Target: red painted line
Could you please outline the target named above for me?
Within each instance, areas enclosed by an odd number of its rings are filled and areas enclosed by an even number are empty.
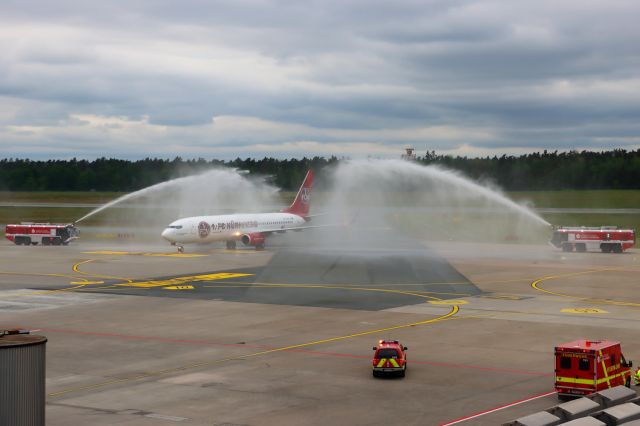
[[[339,353],[319,351],[308,349],[290,349],[285,352],[290,352],[305,353],[317,355],[330,356],[350,358],[359,359],[372,359],[372,357],[370,356],[359,355],[353,354]]]
[[[521,375],[525,375],[545,377],[554,376],[554,373],[547,373],[531,371],[512,369],[477,366],[473,365],[455,364],[438,362],[413,360],[409,358],[408,362],[411,364],[425,365],[429,365],[438,367],[442,367],[459,369],[463,368],[467,369],[471,369],[501,373]],[[364,359],[370,359],[370,356],[366,356],[350,354],[327,352],[305,349],[294,349],[287,352],[304,352],[313,354],[342,357],[346,357]]]
[[[484,415],[488,414],[512,407],[518,405],[541,398],[551,395],[556,393],[556,391],[552,391],[541,394],[536,395],[500,406],[489,410],[482,411],[478,413],[453,420],[449,422],[440,424],[440,426],[447,426],[456,424],[480,417]]]
[[[512,369],[490,367],[486,367],[473,365],[455,364],[438,362],[422,361],[410,361],[418,364],[426,364],[434,366],[439,366],[460,369],[471,369],[480,370],[503,373],[510,373],[519,375],[542,376],[540,377],[549,376],[555,376],[555,373],[547,373],[532,371]]]
[[[73,334],[88,335],[106,337],[110,337],[135,340],[155,341],[169,343],[183,343],[205,345],[211,345],[231,347],[245,347],[261,349],[272,349],[272,346],[262,345],[253,345],[241,343],[227,343],[212,341],[185,339],[180,339],[150,336],[127,335],[117,333],[97,332],[63,329],[40,328],[39,331],[46,332]]]
[[[118,338],[132,340],[154,341],[166,343],[180,343],[198,345],[208,345],[228,347],[243,347],[259,349],[273,349],[273,346],[238,343],[228,343],[204,340],[167,338],[163,337],[149,336],[129,335],[117,333],[84,331],[80,330],[66,329],[41,328],[37,330],[43,332],[74,334]],[[449,368],[462,369],[469,369],[499,373],[519,375],[539,376],[542,377],[555,375],[552,373],[546,373],[531,371],[512,369],[488,367],[472,365],[457,364],[429,361],[422,361],[409,359],[410,364],[426,365]],[[308,349],[291,349],[286,352],[308,353],[308,354],[329,356],[358,359],[370,359],[370,355],[361,355],[320,351]]]

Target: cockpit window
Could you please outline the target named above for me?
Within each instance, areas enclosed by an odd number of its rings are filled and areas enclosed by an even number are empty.
[[[182,229],[182,225],[172,225],[168,226],[168,228],[175,229]]]

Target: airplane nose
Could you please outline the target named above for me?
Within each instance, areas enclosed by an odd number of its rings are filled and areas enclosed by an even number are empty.
[[[171,237],[170,239],[171,234],[171,230],[168,228],[164,230],[163,231],[161,234],[162,237],[167,240],[171,241]]]

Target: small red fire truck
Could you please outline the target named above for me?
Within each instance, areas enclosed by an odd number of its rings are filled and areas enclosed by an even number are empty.
[[[397,374],[404,378],[407,366],[407,359],[406,354],[407,348],[402,345],[396,340],[380,340],[378,346],[372,348],[375,352],[372,362],[373,372],[373,377],[378,377],[384,374]]]
[[[551,241],[554,246],[566,252],[575,251],[582,252],[599,250],[605,253],[621,253],[625,250],[632,248],[635,244],[636,237],[634,229],[619,229],[614,226],[605,226],[601,227],[560,227],[555,229]]]
[[[630,386],[632,362],[626,360],[621,351],[620,342],[602,340],[598,341],[582,340],[576,340],[555,347],[555,388],[560,398],[590,394],[605,389],[621,385]]]
[[[20,224],[12,224],[6,225],[5,231],[5,235],[7,239],[13,242],[17,245],[36,245],[40,242],[43,245],[67,245],[69,242],[79,238],[79,232],[77,228],[71,224],[60,224],[38,223],[24,222]]]

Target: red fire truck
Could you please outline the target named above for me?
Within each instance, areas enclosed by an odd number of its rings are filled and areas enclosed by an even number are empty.
[[[79,237],[79,232],[77,228],[71,224],[60,224],[38,223],[24,222],[20,224],[12,224],[6,225],[5,231],[5,235],[7,239],[13,242],[17,245],[36,245],[40,243],[43,245],[66,245]]]
[[[600,250],[605,253],[621,253],[635,245],[635,231],[632,229],[619,229],[614,226],[605,226],[601,227],[560,227],[555,229],[551,241],[554,246],[560,248],[565,252],[569,252],[574,250],[580,252]]]
[[[632,362],[626,360],[621,351],[620,343],[616,341],[605,341],[576,340],[555,347],[555,388],[560,398],[579,395],[585,395],[615,386],[623,385],[630,386]]]

